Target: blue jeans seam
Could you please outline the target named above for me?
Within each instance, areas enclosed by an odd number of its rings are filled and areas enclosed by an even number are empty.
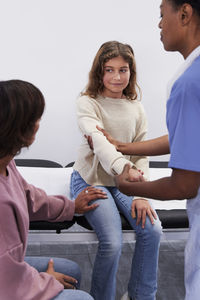
[[[139,291],[139,282],[141,281],[140,277],[141,279],[141,275],[143,271],[144,259],[144,252],[145,240],[145,236],[143,239],[143,249],[142,247],[143,251],[140,265],[140,272],[138,278],[136,282],[135,296],[135,300],[137,300]]]

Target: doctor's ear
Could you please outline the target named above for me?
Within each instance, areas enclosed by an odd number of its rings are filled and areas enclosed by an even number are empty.
[[[194,13],[194,11],[191,5],[187,3],[185,3],[181,6],[180,10],[180,14],[181,20],[182,25],[187,25],[190,21]]]

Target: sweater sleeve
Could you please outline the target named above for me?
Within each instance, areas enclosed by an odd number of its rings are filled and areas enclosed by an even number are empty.
[[[129,163],[133,168],[134,164],[125,158],[121,153],[116,151],[115,145],[110,144],[106,138],[101,132],[97,130],[96,126],[99,125],[102,129],[104,126],[100,111],[94,101],[88,97],[80,97],[77,102],[77,110],[78,124],[81,131],[83,135],[91,136],[93,143],[94,153],[97,157],[105,171],[110,175],[120,174],[123,170],[124,165]]]
[[[140,103],[140,117],[137,119],[139,120],[137,124],[136,133],[136,135],[133,141],[134,142],[140,141],[144,141],[146,139],[147,131],[147,121],[145,113],[142,105]],[[136,165],[137,169],[143,171],[144,173],[144,178],[147,180],[149,180],[149,160],[147,156],[133,156],[135,155],[131,156],[131,161]]]

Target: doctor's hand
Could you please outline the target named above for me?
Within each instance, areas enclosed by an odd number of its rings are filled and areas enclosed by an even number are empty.
[[[103,133],[103,134],[110,143],[114,145],[117,151],[118,151],[118,144],[120,144],[120,142],[116,140],[106,131],[97,125],[96,127],[99,131]],[[93,144],[92,137],[88,135],[84,135],[84,136],[86,139],[91,150],[94,150]]]
[[[115,176],[114,178],[116,185],[121,192],[121,188],[122,188],[126,187],[127,183],[130,183],[129,178],[129,172],[131,168],[131,165],[130,164],[126,164],[124,167],[124,168],[121,174]]]
[[[90,203],[92,200],[101,199],[106,199],[107,197],[105,192],[100,189],[95,188],[91,186],[89,186],[82,191],[81,191],[75,200],[75,213],[82,214],[83,214],[89,211],[93,210],[99,206],[99,204],[96,204],[94,203],[90,205]]]
[[[144,180],[139,174],[139,176],[136,181],[135,179],[131,181],[130,180],[130,171],[132,168],[130,164],[126,164],[121,174],[115,176],[114,178],[117,188],[123,193],[127,195],[138,195],[136,194],[135,193],[135,185],[142,184],[142,180],[143,182]]]
[[[118,151],[118,146],[120,143],[119,141],[114,139],[107,131],[97,125],[96,128],[103,133],[103,134],[110,143],[114,145],[117,151]]]

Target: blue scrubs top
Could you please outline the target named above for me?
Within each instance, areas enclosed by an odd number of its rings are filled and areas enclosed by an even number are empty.
[[[200,172],[200,56],[195,59],[191,65],[177,80],[173,85],[169,99],[167,103],[167,125],[169,133],[169,142],[171,155],[169,163],[169,167],[174,168]],[[190,232],[185,251],[185,285],[186,291],[185,300],[200,300],[200,187],[196,197],[187,201],[187,211],[189,219],[190,228]]]
[[[170,155],[169,167],[200,172],[200,55],[194,61],[190,67],[183,73],[173,85],[169,99],[167,103],[167,124],[169,135],[169,140],[171,156]]]

